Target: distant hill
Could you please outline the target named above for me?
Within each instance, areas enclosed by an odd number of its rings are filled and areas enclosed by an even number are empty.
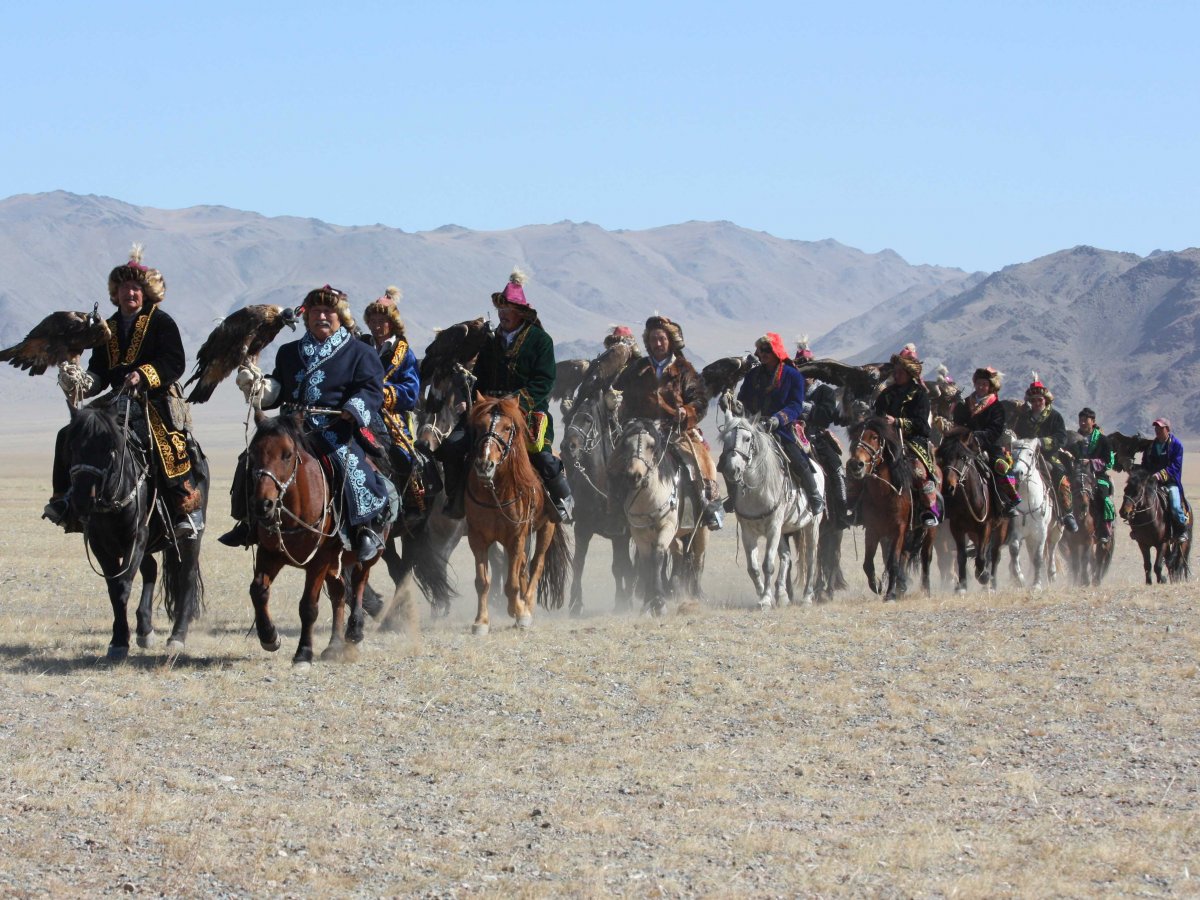
[[[97,300],[110,311],[105,285],[109,270],[123,259],[134,240],[146,245],[146,262],[162,270],[167,282],[166,307],[181,325],[190,358],[217,318],[249,303],[297,304],[309,289],[328,282],[348,292],[357,314],[390,283],[404,289],[402,309],[414,346],[422,350],[436,328],[490,312],[490,294],[502,287],[514,263],[530,273],[527,292],[550,333],[559,343],[596,348],[610,323],[638,325],[656,311],[680,320],[694,353],[708,359],[745,351],[764,330],[778,330],[790,345],[800,332],[818,334],[897,295],[929,292],[964,279],[961,269],[909,265],[892,251],[869,254],[829,240],[810,242],[786,240],[721,222],[693,222],[641,231],[608,231],[593,224],[564,222],[487,233],[451,226],[414,234],[379,225],[347,227],[304,218],[274,217],[211,205],[171,211],[135,206],[110,198],[55,192],[0,200],[0,347],[18,342],[35,322],[54,309],[87,309]],[[18,392],[44,390],[24,381],[17,387],[7,376],[5,383]]]
[[[975,367],[989,363],[1007,374],[1003,396],[1021,396],[1034,369],[1053,390],[1056,404],[1071,427],[1081,406],[1094,406],[1104,429],[1149,433],[1149,422],[1158,415],[1167,414],[1177,432],[1200,435],[1200,249],[1158,253],[1145,257],[1082,246],[1005,268],[899,326],[877,333],[878,340],[854,356],[855,361],[885,359],[907,340],[915,341],[929,368],[943,361],[962,384],[968,381]]]

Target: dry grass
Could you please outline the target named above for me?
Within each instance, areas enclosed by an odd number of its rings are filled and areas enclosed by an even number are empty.
[[[49,487],[37,461],[19,461],[0,482],[0,578],[6,598],[0,614],[0,740],[4,785],[0,803],[0,894],[114,893],[269,895],[501,893],[507,895],[995,895],[1192,894],[1200,862],[1200,645],[1195,586],[1143,589],[1133,547],[1122,534],[1114,574],[1105,588],[933,596],[885,606],[864,592],[849,541],[845,553],[853,590],[832,605],[757,614],[731,532],[713,541],[705,583],[712,602],[675,608],[661,620],[611,616],[605,554],[593,547],[595,608],[579,621],[540,610],[529,634],[500,629],[482,640],[468,635],[474,602],[463,598],[449,621],[423,621],[420,641],[370,631],[359,663],[292,672],[299,576],[292,572],[278,583],[273,607],[285,639],[279,655],[262,652],[249,629],[249,556],[206,541],[207,613],[178,661],[138,651],[122,666],[102,663],[110,622],[102,582],[87,569],[80,542],[36,520]],[[213,531],[224,523],[223,485],[217,485]]]

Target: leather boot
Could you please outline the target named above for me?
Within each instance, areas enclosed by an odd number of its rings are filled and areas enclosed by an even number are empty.
[[[380,535],[369,525],[363,525],[358,527],[355,545],[356,557],[360,563],[364,563],[374,558],[383,549],[384,543]]]
[[[218,542],[228,547],[250,547],[254,542],[254,531],[246,520],[238,520],[230,531],[218,537]]]
[[[194,540],[199,538],[205,529],[205,519],[203,509],[196,509],[188,513],[183,514],[174,524],[174,533],[177,540]]]
[[[824,500],[817,488],[815,474],[807,460],[803,460],[797,465],[792,466],[798,475],[808,499],[813,516],[819,519],[823,513],[825,505]]]
[[[844,470],[839,466],[832,474],[827,482],[836,526],[841,530],[849,528],[851,524],[852,511],[848,501],[847,485]]]
[[[554,518],[561,524],[570,524],[573,520],[574,499],[565,472],[560,470],[556,476],[544,483],[548,494],[552,502],[554,511]]]

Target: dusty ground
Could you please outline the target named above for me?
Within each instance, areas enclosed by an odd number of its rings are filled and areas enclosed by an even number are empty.
[[[22,444],[2,434],[1,490],[0,725],[0,893],[16,895],[121,893],[187,895],[605,894],[1082,896],[1095,894],[1194,895],[1200,868],[1200,728],[1196,584],[1144,589],[1133,545],[1121,534],[1113,575],[1103,589],[1056,588],[1037,596],[1009,588],[884,605],[865,593],[849,539],[844,548],[853,588],[830,605],[756,613],[731,531],[715,539],[705,582],[712,604],[675,606],[663,620],[615,616],[604,554],[595,547],[585,618],[540,612],[528,634],[497,628],[485,639],[469,635],[473,601],[460,599],[450,619],[431,622],[424,607],[419,640],[369,630],[360,662],[292,672],[299,577],[281,581],[273,609],[284,630],[284,649],[267,655],[250,632],[249,555],[205,541],[208,611],[179,660],[137,650],[126,665],[103,664],[111,620],[102,582],[88,570],[79,536],[65,536],[37,518],[49,489],[48,436]],[[240,431],[230,427],[208,446],[220,478],[226,478]],[[215,492],[214,531],[225,524],[223,482]]]

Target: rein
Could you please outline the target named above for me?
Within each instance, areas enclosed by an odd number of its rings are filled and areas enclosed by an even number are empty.
[[[318,462],[322,487],[322,499],[321,512],[311,525],[291,511],[282,500],[295,483],[302,465],[301,448],[293,442],[295,461],[291,472],[285,481],[281,482],[275,474],[266,468],[256,468],[251,473],[251,486],[255,485],[264,478],[269,478],[276,486],[279,492],[277,502],[272,513],[268,518],[254,517],[255,523],[275,539],[282,553],[293,566],[303,568],[312,560],[325,541],[337,533],[338,517],[333,507],[333,499],[325,473]],[[301,561],[293,556],[285,540],[285,535],[299,534],[304,531],[318,537],[311,552]],[[297,527],[283,528],[283,517],[284,513],[295,523]],[[326,519],[331,519],[330,531],[326,532],[321,526]]]
[[[888,479],[877,474],[876,470],[883,458],[887,445],[881,438],[880,443],[874,447],[862,440],[862,435],[868,432],[866,428],[850,446],[849,456],[853,458],[857,448],[866,448],[869,454],[869,458],[864,465],[865,470],[862,478],[872,478],[887,486],[890,490],[898,496],[902,495],[902,490]],[[872,431],[876,436],[880,437],[877,432]]]
[[[649,487],[650,480],[657,472],[669,449],[670,438],[674,431],[673,427],[662,443],[662,449],[655,459],[646,460],[643,448],[643,439],[649,434],[644,430],[637,432],[636,451],[630,461],[639,460],[646,468],[646,473],[637,479],[632,490],[623,503],[623,510],[632,527],[646,528],[661,522],[670,510],[678,506],[678,484],[673,480],[670,495],[650,513],[632,512],[632,506],[637,497]],[[632,523],[634,518],[645,521],[644,525],[636,526]]]
[[[494,477],[485,479],[476,471],[476,477],[486,485],[495,503],[489,503],[478,497],[470,488],[470,481],[467,482],[467,495],[478,505],[485,508],[498,510],[506,521],[515,526],[522,527],[531,523],[534,519],[534,504],[530,503],[526,514],[513,519],[506,510],[520,501],[528,492],[518,488],[512,497],[502,501],[496,489]],[[500,449],[500,457],[495,463],[497,471],[508,461],[514,442],[519,436],[515,423],[512,425],[513,438],[507,441],[496,432],[496,426],[501,417],[500,409],[494,408],[491,414],[488,431],[475,442],[474,455],[477,462],[481,452],[489,442],[494,442]]]

